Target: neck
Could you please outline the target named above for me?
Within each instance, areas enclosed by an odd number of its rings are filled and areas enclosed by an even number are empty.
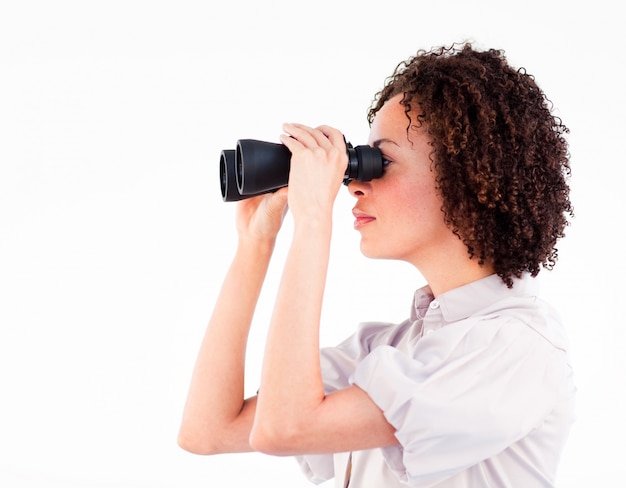
[[[449,272],[439,272],[430,276],[424,275],[435,297],[448,291],[481,279],[493,274],[495,270],[490,266],[478,266],[477,264],[462,270],[456,270]]]
[[[488,264],[479,265],[476,257],[471,260],[464,245],[457,246],[452,249],[446,249],[443,253],[441,250],[428,256],[420,256],[420,258],[412,262],[426,280],[435,297],[443,293],[486,277],[495,273],[495,271],[492,265]]]

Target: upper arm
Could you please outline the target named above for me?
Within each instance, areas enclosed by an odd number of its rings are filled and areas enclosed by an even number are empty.
[[[256,450],[276,455],[290,455],[341,452],[388,446],[398,442],[394,435],[395,429],[385,418],[382,411],[373,401],[366,392],[357,386],[350,387],[327,394],[315,409],[303,413],[297,425],[285,426],[270,426],[261,419],[255,419],[250,439],[251,446]]]

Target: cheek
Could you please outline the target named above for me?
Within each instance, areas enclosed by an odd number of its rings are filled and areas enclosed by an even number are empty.
[[[392,214],[408,222],[420,222],[424,223],[425,220],[443,221],[443,215],[441,209],[443,202],[433,183],[427,179],[416,180],[418,179],[393,185],[388,188],[388,197],[391,204],[389,209]]]

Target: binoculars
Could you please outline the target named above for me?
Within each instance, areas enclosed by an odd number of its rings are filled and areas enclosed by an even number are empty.
[[[287,185],[289,176],[291,153],[284,144],[279,144],[250,139],[239,139],[236,144],[236,149],[227,149],[222,151],[220,157],[220,182],[223,201],[236,201],[271,192]],[[382,176],[385,162],[379,149],[365,145],[353,147],[350,143],[346,142],[348,162],[343,182],[347,185],[351,180],[368,181]]]

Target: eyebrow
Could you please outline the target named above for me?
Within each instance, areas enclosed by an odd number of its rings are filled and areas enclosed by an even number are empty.
[[[390,139],[385,138],[381,138],[373,142],[373,147],[378,148],[381,144],[388,143],[395,144],[393,145],[399,146],[399,144],[394,141]]]

